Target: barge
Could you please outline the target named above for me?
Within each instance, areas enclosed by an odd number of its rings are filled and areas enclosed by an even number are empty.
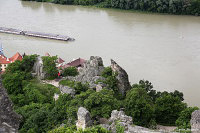
[[[52,39],[56,40],[67,41],[73,41],[76,40],[67,36],[55,34],[51,34],[38,32],[29,31],[25,31],[11,28],[8,28],[0,27],[0,31],[1,33],[5,33],[19,35],[28,36],[42,38]]]

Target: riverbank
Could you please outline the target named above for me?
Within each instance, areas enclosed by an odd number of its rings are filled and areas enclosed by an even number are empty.
[[[200,14],[200,0],[195,0],[187,1],[181,0],[177,2],[178,1],[161,1],[157,0],[151,1],[150,0],[146,1],[137,1],[113,0],[105,0],[100,1],[96,0],[32,0],[31,1],[44,2],[49,2],[57,4],[70,5],[74,5],[93,6],[103,8],[114,8],[126,10],[131,10],[143,12],[148,13],[159,13],[166,14],[185,15],[192,15],[199,16]],[[24,1],[30,1],[30,0],[21,0]]]

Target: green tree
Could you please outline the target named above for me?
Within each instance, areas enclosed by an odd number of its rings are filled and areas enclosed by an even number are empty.
[[[84,102],[85,107],[90,111],[92,117],[102,117],[106,118],[110,117],[110,115],[112,111],[112,110],[119,109],[120,106],[118,101],[115,97],[114,99],[114,92],[111,90],[104,89],[99,92],[92,93]]]
[[[188,129],[189,128],[190,129],[191,128],[190,121],[192,112],[195,112],[193,111],[200,109],[197,107],[189,107],[185,109],[180,113],[180,114],[177,120],[176,121],[176,127],[177,125],[179,129]]]
[[[141,88],[132,88],[127,94],[124,103],[125,111],[127,115],[132,116],[134,124],[142,126],[148,126],[150,121],[154,118],[154,112],[155,110],[154,105],[151,99],[148,95],[145,89]]]
[[[3,82],[2,80],[3,85],[7,90],[8,94],[16,94],[23,93],[22,86],[23,88],[23,82],[25,79],[29,79],[26,77],[29,75],[23,72],[18,71],[12,74],[13,73],[7,73],[4,75],[3,76]]]
[[[51,56],[53,57],[47,56],[43,56],[42,58],[44,67],[44,71],[45,71],[47,75],[47,79],[55,79],[57,77],[58,71],[56,67],[57,56]]]
[[[181,112],[182,111],[186,108],[186,104],[182,102],[180,98],[176,96],[171,95],[173,94],[166,94],[168,93],[164,94],[157,98],[155,103],[156,111],[155,109],[156,115],[156,121],[161,124],[168,125],[175,125],[175,122],[179,116],[179,115]]]
[[[78,75],[78,72],[76,67],[67,67],[69,68],[65,68],[62,72],[62,75],[65,76],[74,76]]]

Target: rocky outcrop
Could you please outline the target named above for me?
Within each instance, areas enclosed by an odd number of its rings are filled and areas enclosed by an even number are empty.
[[[33,71],[32,75],[38,77],[38,79],[42,79],[41,80],[46,78],[46,74],[43,69],[43,62],[41,56],[40,56],[38,57],[37,58],[37,59],[33,67]]]
[[[17,132],[17,131],[19,127],[21,117],[13,111],[13,107],[12,103],[7,94],[6,90],[3,88],[1,78],[0,80],[0,133],[13,133]]]
[[[107,124],[101,124],[102,127],[107,128],[105,129],[112,131],[110,132],[115,133],[117,132],[117,128],[115,127],[120,126],[124,128],[124,133],[154,133],[155,131],[150,130],[150,129],[139,126],[135,126],[135,124],[133,127],[133,124],[132,117],[125,115],[126,114],[122,111],[113,110],[111,114],[111,115],[110,119],[109,119]]]
[[[90,114],[88,110],[83,107],[80,107],[78,110],[77,114],[78,120],[76,124],[78,130],[80,128],[84,129],[92,125],[92,122]]]
[[[96,56],[92,56],[91,55],[90,60],[89,60],[85,62],[82,68],[79,68],[79,75],[78,75],[75,77],[67,77],[67,79],[79,82],[85,83],[89,83],[90,88],[95,89],[96,87],[96,81],[100,80],[104,80],[104,78],[100,76],[103,70],[104,70],[103,61],[101,57]]]
[[[200,132],[200,110],[197,110],[192,113],[190,122],[191,126],[191,130],[194,132]]]
[[[61,85],[59,85],[59,88],[62,94],[69,94],[73,97],[75,94],[75,89],[67,86]]]
[[[116,77],[118,81],[118,86],[119,90],[123,97],[124,96],[125,96],[127,89],[128,91],[131,87],[131,84],[130,86],[128,75],[125,70],[118,65],[114,60],[111,60],[111,67],[113,72],[117,75]]]
[[[113,123],[110,125],[110,130],[114,133],[116,132],[116,124],[118,124],[124,127],[125,130],[128,130],[128,126],[133,124],[132,119],[132,117],[125,115],[126,114],[122,111],[113,110],[111,114],[111,116],[109,120],[109,123]]]

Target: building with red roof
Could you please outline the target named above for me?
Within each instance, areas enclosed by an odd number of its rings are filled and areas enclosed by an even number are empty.
[[[77,59],[72,61],[59,67],[60,68],[65,69],[63,68],[74,67],[78,67],[76,68],[80,67],[83,67],[83,64],[87,61],[81,58],[79,58]]]
[[[9,64],[16,61],[16,60],[20,60],[21,62],[22,58],[22,57],[18,52],[10,58],[8,58],[2,54],[0,54],[0,67],[2,72],[3,72],[7,69],[6,68],[8,65]]]

